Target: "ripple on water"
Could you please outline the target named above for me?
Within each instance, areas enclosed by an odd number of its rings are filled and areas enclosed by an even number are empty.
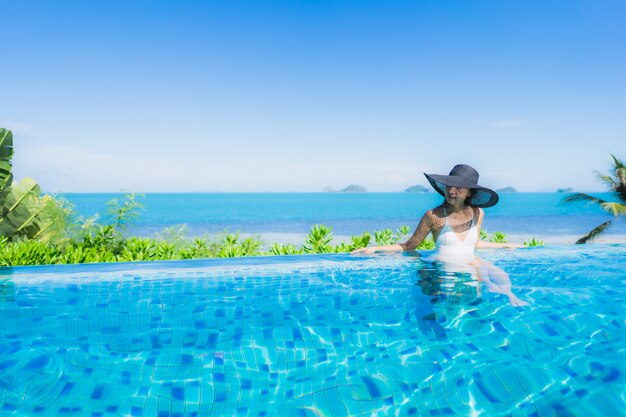
[[[203,415],[464,415],[617,415],[624,409],[623,388],[626,384],[622,342],[625,338],[623,248],[607,247],[599,250],[550,248],[486,253],[482,256],[509,273],[515,293],[531,305],[521,309],[510,306],[506,297],[475,284],[463,274],[445,274],[414,257],[373,257],[342,262],[335,259],[289,265],[201,270],[111,274],[47,278],[43,274],[30,283],[16,279],[10,296],[0,308],[0,319],[6,324],[0,335],[0,391],[3,395],[2,409],[24,414],[41,407],[45,415],[63,415],[69,406],[78,415],[133,415],[133,406],[149,415],[199,412]]]

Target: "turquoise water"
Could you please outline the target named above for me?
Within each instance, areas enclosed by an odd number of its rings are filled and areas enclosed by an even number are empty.
[[[191,234],[214,233],[226,229],[248,233],[307,233],[313,224],[322,223],[333,227],[334,233],[340,235],[352,235],[385,228],[396,228],[402,225],[415,226],[425,211],[441,203],[441,197],[434,193],[353,193],[207,193],[203,194],[147,194],[143,200],[146,208],[130,231],[142,234],[152,234],[166,227],[181,224],[188,224]],[[499,204],[486,210],[484,228],[490,231],[501,231],[511,234],[526,234],[542,238],[561,235],[581,236],[611,217],[597,207],[580,204],[561,204],[564,194],[554,193],[503,193]],[[77,211],[87,217],[97,212],[105,214],[106,202],[113,198],[121,198],[121,194],[67,194],[67,198],[76,205]],[[626,235],[626,221],[618,220],[606,233],[616,235]],[[593,194],[610,200],[610,194]]]
[[[565,246],[479,253],[509,273],[516,294],[531,305],[521,308],[511,307],[504,296],[460,284],[443,285],[430,277],[437,272],[418,257],[399,254],[364,257],[339,255],[251,258],[216,260],[14,268],[0,269],[0,414],[10,416],[388,416],[433,416],[456,415],[510,416],[618,416],[626,409],[626,376],[625,351],[626,245],[596,245],[584,247]]]

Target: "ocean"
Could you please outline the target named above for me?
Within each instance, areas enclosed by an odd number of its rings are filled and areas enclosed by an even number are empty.
[[[364,232],[408,225],[413,231],[423,212],[441,203],[442,197],[434,193],[147,193],[138,199],[145,206],[140,215],[126,230],[129,235],[154,236],[168,227],[185,225],[189,236],[215,235],[223,231],[240,232],[243,237],[254,235],[269,243],[277,242],[298,244],[314,224],[322,224],[332,227],[336,242]],[[571,243],[593,228],[612,217],[597,207],[581,203],[562,204],[563,193],[501,193],[499,204],[485,210],[483,229],[489,232],[499,231],[506,233],[509,241],[521,241],[534,237],[547,243]],[[102,223],[107,220],[107,202],[113,199],[123,199],[125,194],[87,193],[60,194],[72,203],[77,214],[88,217],[99,212]],[[599,241],[605,243],[626,242],[626,220],[617,218]],[[596,192],[595,196],[611,200],[611,194]]]

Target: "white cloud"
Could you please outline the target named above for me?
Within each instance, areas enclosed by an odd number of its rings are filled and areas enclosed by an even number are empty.
[[[524,122],[523,120],[516,119],[513,119],[509,120],[500,120],[489,123],[489,127],[496,128],[513,128],[521,126],[525,123]]]
[[[43,137],[48,135],[49,133],[32,125],[33,124],[12,120],[0,119],[0,128],[3,128],[11,130],[15,136]]]

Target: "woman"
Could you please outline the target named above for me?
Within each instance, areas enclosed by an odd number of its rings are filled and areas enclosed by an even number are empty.
[[[435,190],[445,198],[443,204],[427,211],[421,219],[413,235],[404,243],[382,246],[375,246],[357,250],[352,253],[370,254],[377,252],[385,252],[414,250],[431,233],[436,244],[436,249],[430,259],[443,265],[447,273],[470,273],[479,281],[484,281],[490,291],[506,294],[512,305],[525,305],[526,303],[514,296],[511,290],[511,284],[507,274],[492,264],[475,256],[475,248],[518,248],[523,246],[518,244],[484,242],[479,236],[484,215],[482,208],[493,206],[500,200],[496,192],[478,185],[479,174],[475,169],[467,165],[459,164],[454,167],[448,175],[424,174]]]

